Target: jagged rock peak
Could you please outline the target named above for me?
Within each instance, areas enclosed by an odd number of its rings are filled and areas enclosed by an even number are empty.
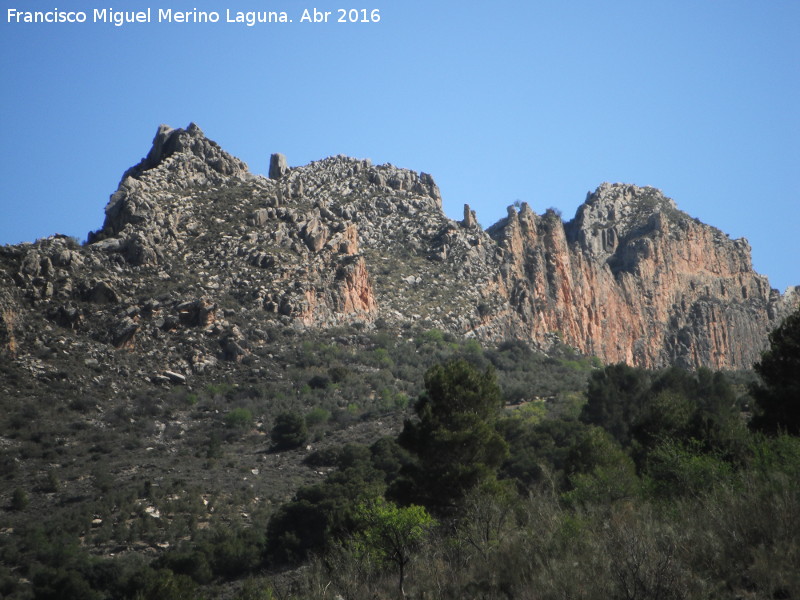
[[[589,192],[584,203],[579,206],[573,219],[565,225],[569,241],[578,241],[584,250],[596,256],[614,252],[621,243],[630,238],[667,231],[672,224],[684,224],[692,218],[678,209],[674,201],[665,195],[659,189],[620,183],[603,183],[593,192]]]
[[[122,181],[129,177],[139,178],[143,173],[158,166],[175,154],[186,154],[199,158],[211,168],[223,175],[233,175],[245,173],[249,170],[244,162],[222,150],[217,143],[207,138],[201,129],[194,123],[190,123],[186,129],[174,129],[162,123],[158,128],[148,155],[136,165],[127,170],[123,176]]]
[[[591,203],[599,201],[616,203],[634,201],[639,197],[644,195],[653,196],[666,203],[673,208],[677,208],[674,202],[671,198],[666,197],[660,189],[649,186],[638,186],[634,184],[626,183],[619,183],[603,182],[598,186],[594,192],[587,193],[587,203]]]
[[[659,212],[676,217],[680,212],[672,199],[664,195],[661,190],[649,186],[641,187],[635,185],[619,183],[612,184],[607,182],[602,184],[593,192],[588,193],[586,200],[577,210],[576,219],[583,217],[584,220],[598,221],[626,225],[638,224],[649,219],[654,214]]]
[[[154,138],[152,147],[146,157],[125,172],[117,189],[111,196],[105,210],[106,217],[101,230],[89,233],[88,240],[90,244],[118,234],[130,224],[162,226],[167,216],[160,208],[160,199],[165,193],[185,190],[191,187],[206,187],[255,179],[244,162],[226,152],[215,142],[207,138],[197,124],[191,123],[186,129],[174,129],[166,125],[160,125]],[[154,263],[157,252],[130,250],[128,256],[139,264]],[[134,240],[134,233],[130,231],[121,247],[130,249],[153,245]],[[135,235],[148,237],[150,232],[139,232]]]

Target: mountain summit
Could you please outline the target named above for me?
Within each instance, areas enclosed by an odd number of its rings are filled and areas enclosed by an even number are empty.
[[[0,343],[7,352],[26,352],[40,322],[62,328],[69,343],[85,349],[104,344],[134,349],[154,365],[169,365],[176,379],[248,355],[248,346],[269,327],[326,328],[349,324],[393,329],[434,328],[486,341],[523,340],[543,348],[559,340],[608,363],[623,361],[646,368],[677,364],[689,367],[749,368],[765,346],[767,334],[798,301],[793,290],[782,296],[751,268],[750,246],[688,216],[656,188],[604,183],[589,195],[566,224],[553,210],[537,215],[526,203],[508,208],[508,216],[484,231],[467,205],[459,222],[443,214],[440,193],[431,175],[339,155],[291,169],[282,155],[272,155],[269,178],[258,176],[192,125],[183,130],[160,126],[147,157],[126,172],[105,209],[105,222],[81,248],[63,235],[0,249]]]

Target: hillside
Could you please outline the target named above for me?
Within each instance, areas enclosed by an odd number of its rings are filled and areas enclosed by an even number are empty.
[[[697,562],[678,533],[692,530],[662,522],[648,503],[681,497],[671,516],[696,521],[699,538],[720,502],[735,503],[747,477],[775,477],[774,488],[756,483],[741,513],[762,502],[797,502],[781,478],[796,474],[796,439],[766,443],[746,432],[752,372],[726,377],[707,368],[748,371],[767,345],[768,335],[798,303],[795,289],[782,296],[751,267],[749,246],[691,218],[657,189],[602,183],[567,223],[551,210],[539,216],[526,204],[509,208],[507,217],[484,231],[467,205],[461,222],[446,218],[435,180],[426,174],[339,155],[296,168],[273,154],[268,178],[255,175],[191,124],[186,130],[160,126],[147,157],[126,172],[106,207],[104,224],[83,244],[61,235],[0,249],[0,594],[13,598],[289,598],[281,589],[311,589],[322,572],[345,598],[366,597],[363,586],[390,589],[385,570],[358,562],[357,553],[312,555],[347,539],[358,499],[381,497],[415,464],[407,447],[432,390],[429,374],[457,359],[460,386],[478,372],[493,404],[476,416],[455,415],[467,442],[480,432],[494,454],[491,470],[474,457],[460,468],[489,482],[487,498],[470,498],[470,518],[484,519],[495,538],[478,539],[443,516],[438,540],[454,554],[442,556],[434,543],[421,549],[430,591],[444,572],[453,577],[451,597],[506,598],[491,566],[542,551],[535,566],[520,567],[506,584],[524,589],[551,569],[553,597],[575,597],[583,583],[611,572],[600,556],[615,556],[629,525],[646,536],[657,529],[673,546],[646,546],[646,560]],[[704,598],[721,589],[745,590],[757,584],[740,575],[692,573],[683,583]],[[778,595],[796,583],[770,580],[759,554],[748,577]],[[477,562],[474,583],[459,580],[462,565]],[[722,517],[704,543],[717,543],[728,525]],[[571,547],[596,570],[577,573]],[[313,544],[292,529],[310,522]],[[270,576],[255,593],[245,578]],[[321,582],[317,593],[293,597],[332,597]],[[430,489],[405,491],[430,500]]]

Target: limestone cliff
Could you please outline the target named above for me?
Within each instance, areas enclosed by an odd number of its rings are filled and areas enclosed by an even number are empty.
[[[606,362],[622,361],[651,368],[677,363],[688,367],[747,368],[757,359],[769,332],[796,303],[796,294],[780,295],[752,269],[749,245],[687,216],[657,189],[606,183],[590,194],[567,224],[551,210],[540,216],[525,204],[509,208],[507,217],[484,232],[468,206],[461,221],[452,221],[443,214],[440,193],[431,175],[340,156],[290,168],[282,155],[273,155],[268,178],[252,174],[244,163],[224,151],[193,124],[184,130],[160,126],[148,156],[126,172],[107,206],[104,225],[81,248],[62,236],[0,249],[1,345],[8,351],[25,344],[25,327],[39,316],[74,335],[79,344],[107,344],[140,352],[155,364],[170,364],[170,373],[198,371],[247,357],[252,340],[264,336],[264,327],[317,328],[351,325],[394,329],[437,328],[494,342],[510,338],[525,340],[544,349],[558,339]]]
[[[492,228],[491,235],[508,254],[502,284],[518,296],[512,321],[532,339],[541,339],[549,332],[558,331],[568,343],[607,362],[623,362],[651,367],[679,364],[690,367],[741,368],[753,364],[764,347],[765,335],[790,306],[751,266],[750,247],[745,239],[732,240],[717,229],[707,226],[678,210],[673,201],[654,188],[603,184],[579,207],[574,219],[564,225],[555,215],[536,216],[526,205]]]

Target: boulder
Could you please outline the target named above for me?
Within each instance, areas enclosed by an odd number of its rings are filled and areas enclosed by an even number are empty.
[[[329,234],[328,229],[322,222],[319,217],[314,217],[302,228],[301,233],[303,240],[312,252],[319,252],[325,245],[328,239]]]

